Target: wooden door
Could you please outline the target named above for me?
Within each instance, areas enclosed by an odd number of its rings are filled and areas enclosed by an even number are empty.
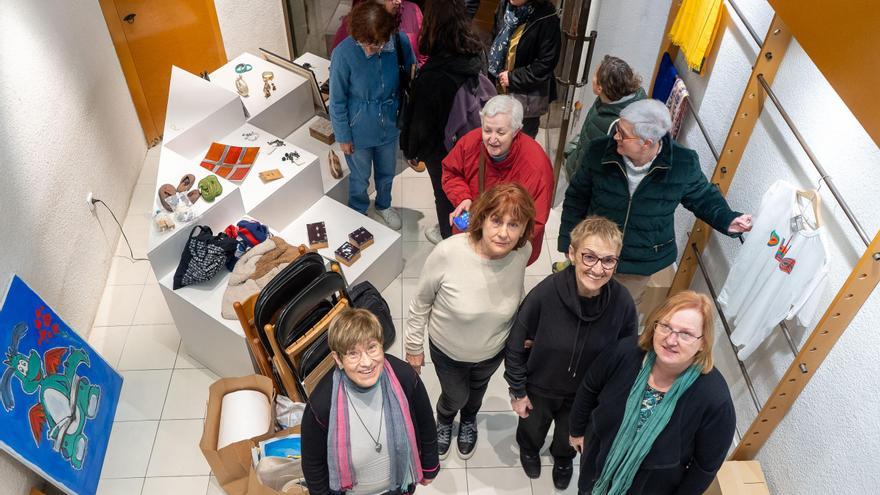
[[[171,66],[175,65],[195,74],[213,71],[227,62],[213,0],[99,0],[128,84],[140,120],[148,143],[154,146],[161,138],[164,126],[171,70]]]

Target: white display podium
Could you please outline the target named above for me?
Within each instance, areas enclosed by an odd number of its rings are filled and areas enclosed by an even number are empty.
[[[282,87],[260,108],[248,108],[251,118],[246,118],[239,95],[222,87],[219,77],[211,76],[213,84],[173,67],[168,110],[169,118],[159,164],[157,183],[177,185],[186,173],[194,174],[196,182],[212,173],[199,165],[212,142],[236,146],[261,147],[252,169],[242,181],[234,183],[220,179],[224,192],[211,203],[201,199],[194,204],[196,219],[161,234],[151,226],[148,257],[172,316],[188,353],[220,376],[237,376],[254,373],[239,321],[222,319],[221,304],[230,274],[224,270],[208,282],[173,290],[173,277],[191,229],[197,225],[208,225],[215,234],[246,216],[259,220],[292,245],[307,244],[306,223],[325,221],[330,246],[318,252],[331,260],[334,250],[347,240],[348,234],[362,226],[373,234],[374,242],[351,267],[341,266],[349,285],[368,280],[380,290],[388,286],[403,269],[402,243],[400,234],[336,201],[331,196],[347,201],[347,167],[337,143],[329,147],[308,134],[309,121],[314,117],[311,88],[304,84],[294,86],[292,78],[300,78],[288,70],[246,54],[226,65],[233,71],[237,63],[250,63],[260,83],[258,88],[249,82],[253,96],[263,100],[261,71],[273,70],[277,84],[288,84],[288,93],[282,94]],[[326,165],[327,150],[335,148],[341,159],[345,175],[341,180],[333,179]],[[258,172],[279,169],[283,178],[263,183]],[[283,160],[284,153],[298,152],[299,159],[294,162]],[[267,143],[280,138],[286,145],[277,148]],[[304,87],[302,100],[294,95]],[[291,129],[280,133],[261,124],[278,129]]]
[[[252,66],[251,70],[241,74],[249,88],[248,96],[239,98],[249,114],[248,122],[257,127],[278,136],[286,136],[304,123],[313,115],[311,82],[290,71],[249,53],[243,53],[209,75],[212,83],[226,90],[231,91],[237,96],[235,81],[239,75],[235,70],[236,65],[245,64]],[[262,76],[263,71],[271,71],[274,75],[273,81],[276,88],[267,99],[263,91],[264,84]]]

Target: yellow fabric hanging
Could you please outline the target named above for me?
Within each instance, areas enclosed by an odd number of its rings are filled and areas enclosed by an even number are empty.
[[[723,0],[683,0],[670,32],[669,36],[671,41],[680,47],[689,68],[696,71],[701,72],[704,59],[710,50],[720,23]]]

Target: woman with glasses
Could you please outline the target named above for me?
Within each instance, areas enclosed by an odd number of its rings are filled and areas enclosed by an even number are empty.
[[[413,493],[417,484],[428,485],[439,472],[435,424],[430,401],[423,383],[407,363],[383,353],[383,335],[381,325],[372,313],[364,309],[348,309],[332,320],[328,335],[328,343],[337,368],[323,377],[309,397],[302,424],[302,467],[310,495],[345,493],[351,495]]]
[[[627,287],[638,307],[651,276],[677,260],[677,246],[675,240],[675,211],[680,203],[715,230],[730,236],[737,236],[751,229],[751,216],[732,210],[722,194],[703,174],[697,153],[680,145],[670,138],[671,119],[666,105],[657,100],[645,99],[629,104],[620,113],[620,120],[609,136],[592,141],[565,194],[557,248],[561,252],[568,250],[570,230],[588,215],[601,215],[617,223],[625,236],[615,279]]]
[[[371,174],[375,171],[375,210],[381,221],[394,231],[402,227],[400,216],[391,205],[392,184],[396,169],[396,156],[399,131],[396,124],[396,117],[399,105],[399,75],[397,46],[402,52],[401,57],[405,66],[410,67],[415,61],[409,38],[397,32],[399,20],[382,6],[374,2],[362,2],[354,7],[349,17],[349,37],[345,38],[333,52],[331,57],[329,114],[336,140],[344,154],[349,170],[349,207],[365,215],[370,205],[368,189]]]
[[[727,384],[719,371],[713,367],[714,317],[709,297],[692,291],[683,291],[669,298],[648,316],[646,328],[637,341],[633,338],[624,339],[601,355],[589,370],[578,390],[571,415],[571,443],[582,455],[578,488],[580,494],[703,494],[726,457],[735,429],[735,412]]]
[[[528,478],[539,478],[541,470],[540,451],[552,422],[554,429],[550,452],[554,460],[552,476],[556,489],[565,490],[572,476],[575,451],[569,444],[569,417],[578,387],[587,369],[605,349],[616,344],[618,340],[636,335],[637,317],[633,301],[627,290],[612,278],[622,243],[622,235],[616,224],[602,217],[588,217],[573,228],[568,255],[571,265],[564,270],[548,277],[531,290],[521,305],[506,345],[505,377],[509,386],[512,407],[519,417],[516,439],[520,449],[521,464]]]
[[[468,232],[451,236],[437,244],[426,260],[410,305],[406,341],[406,359],[418,373],[424,364],[424,339],[426,330],[430,338],[429,351],[441,386],[441,394],[437,401],[437,426],[438,448],[441,460],[447,455],[451,442],[454,419],[460,414],[457,444],[459,457],[466,459],[473,455],[477,439],[476,417],[491,378],[503,360],[506,340],[522,297],[526,264],[532,250],[530,241],[535,224],[535,205],[526,189],[517,183],[503,183],[492,187],[479,196],[470,213]]]

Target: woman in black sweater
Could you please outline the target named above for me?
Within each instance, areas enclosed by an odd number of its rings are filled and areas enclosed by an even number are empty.
[[[551,423],[555,423],[550,451],[554,459],[553,476],[554,485],[562,491],[568,486],[573,471],[572,462],[577,452],[569,445],[569,416],[577,389],[585,372],[602,351],[619,340],[636,334],[637,315],[633,301],[627,290],[612,278],[622,243],[622,235],[616,224],[604,218],[592,216],[584,220],[573,230],[568,255],[573,264],[566,269],[546,278],[529,293],[522,303],[507,341],[505,377],[510,387],[512,409],[520,416],[516,435],[523,469],[530,478],[539,478],[541,469],[539,453]]]
[[[421,161],[425,163],[433,186],[438,223],[438,227],[425,232],[428,239],[435,244],[451,235],[449,215],[454,209],[442,188],[442,172],[441,161],[449,151],[444,144],[444,132],[456,92],[464,83],[475,84],[479,73],[484,70],[482,45],[470,26],[470,20],[461,1],[428,0],[419,41],[419,52],[428,56],[428,60],[419,70],[411,85],[411,103],[400,140],[402,151],[412,166]]]
[[[714,337],[712,305],[707,296],[691,291],[683,291],[669,298],[646,319],[646,328],[637,341],[633,338],[624,339],[614,348],[604,352],[590,369],[577,393],[571,415],[571,444],[582,453],[578,493],[627,494],[635,495],[658,494],[698,495],[705,491],[725,459],[735,430],[735,412],[727,384],[718,370],[713,367],[712,348]]]
[[[416,484],[428,485],[439,473],[436,429],[432,407],[423,383],[409,364],[383,352],[381,325],[373,314],[363,309],[350,309],[343,312],[332,321],[328,336],[328,343],[337,368],[325,375],[309,396],[301,427],[302,443],[302,469],[311,495],[336,495],[348,492],[361,494],[370,493],[406,494],[414,492]]]

